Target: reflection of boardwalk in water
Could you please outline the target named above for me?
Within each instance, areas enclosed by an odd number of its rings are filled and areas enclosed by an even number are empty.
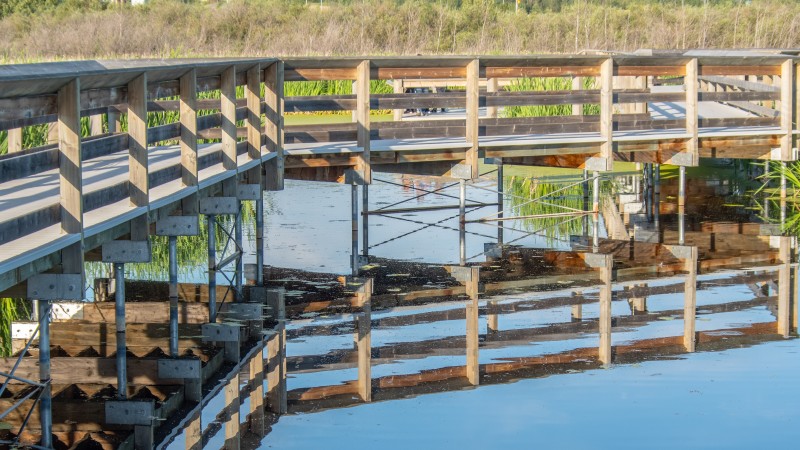
[[[0,440],[72,448],[253,448],[282,415],[406,397],[708,351],[718,351],[788,337],[797,324],[791,252],[794,240],[744,214],[720,217],[721,205],[695,201],[704,191],[686,182],[686,167],[698,165],[700,157],[788,161],[794,159],[795,60],[788,56],[650,58],[598,56],[528,58],[430,58],[209,60],[176,62],[91,62],[0,68],[0,128],[19,138],[25,128],[51,123],[53,145],[21,150],[0,159],[0,290],[36,301],[30,321],[14,323],[14,357],[2,360]],[[265,267],[264,189],[282,190],[284,179],[348,183],[350,235],[321,235],[350,245],[350,276],[329,276]],[[558,185],[539,179],[522,186],[504,183],[503,171],[515,165],[579,168],[584,175]],[[371,95],[370,80],[391,80],[399,88],[408,76],[450,80],[466,88],[448,92]],[[284,82],[337,79],[355,79],[355,95],[283,97]],[[607,174],[615,161],[644,163],[644,184],[623,193],[609,191]],[[407,263],[377,257],[391,243],[399,260],[422,233],[449,243],[426,249],[439,264]],[[284,112],[354,110],[353,123],[285,126]],[[451,112],[435,119],[370,123],[370,110],[444,107]],[[534,77],[572,81],[572,90],[502,91],[498,79]],[[131,264],[152,264],[159,251],[168,283],[129,279]],[[500,109],[531,106],[568,106],[557,116],[499,117]],[[92,283],[96,303],[65,305],[62,300],[85,300],[86,261],[110,272]],[[207,268],[207,283],[178,283],[179,258]],[[369,184],[399,184],[403,197],[381,205],[370,198]],[[245,278],[245,219],[254,221],[254,269]],[[661,183],[659,164],[679,165],[677,183]],[[391,220],[415,227],[382,237],[375,229]],[[172,123],[150,123],[155,111],[167,113]],[[81,116],[89,116],[91,132],[82,131]],[[243,210],[243,202],[255,202],[249,217]],[[164,238],[154,247],[149,235]]]

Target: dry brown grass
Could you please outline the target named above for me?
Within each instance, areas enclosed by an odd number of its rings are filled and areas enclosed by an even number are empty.
[[[161,1],[144,7],[113,8],[103,11],[27,17],[11,16],[0,21],[0,58],[10,61],[122,57],[347,55],[482,54],[523,54],[573,52],[585,49],[633,50],[639,48],[708,48],[797,47],[800,40],[800,6],[796,1],[754,0],[751,5],[733,4],[681,8],[679,2],[669,5],[651,1],[631,2],[627,8],[604,8],[596,2],[578,1],[561,11],[536,14],[518,14],[497,8],[493,2],[476,2],[458,9],[435,3],[411,1],[399,5],[392,1],[380,0],[319,8],[285,0],[233,0],[227,4],[208,5]]]

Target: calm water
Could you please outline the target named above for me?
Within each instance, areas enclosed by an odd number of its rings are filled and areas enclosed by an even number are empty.
[[[599,216],[597,223],[580,215],[507,221],[503,232],[504,248],[499,250],[497,223],[469,223],[465,230],[466,264],[480,268],[478,331],[479,386],[468,385],[465,373],[469,303],[462,285],[448,274],[449,267],[460,263],[457,209],[369,216],[369,263],[361,272],[375,281],[370,324],[372,403],[362,403],[353,384],[358,378],[356,328],[350,309],[314,303],[340,285],[337,276],[351,273],[350,186],[288,181],[285,191],[268,194],[266,258],[271,284],[287,287],[287,351],[289,414],[274,418],[270,432],[262,441],[246,439],[246,448],[308,449],[327,448],[751,448],[772,445],[793,446],[800,436],[798,372],[800,341],[778,335],[775,322],[783,312],[781,282],[793,288],[795,267],[782,264],[779,254],[794,244],[794,239],[735,223],[760,223],[781,215],[777,204],[749,201],[740,182],[733,180],[698,180],[691,185],[685,215],[677,214],[674,180],[665,175],[656,204],[649,199],[640,178],[622,176],[608,185],[623,201]],[[370,189],[370,210],[409,200],[397,207],[456,205],[457,185],[417,199],[418,189],[433,190],[446,186],[441,180],[378,176],[399,186],[376,182]],[[686,264],[698,265],[696,304],[697,352],[686,353],[683,346]],[[600,302],[604,288],[611,288],[612,364],[598,362]],[[564,211],[541,206],[524,209],[526,201],[508,178],[505,214],[530,215]],[[466,197],[475,202],[496,203],[497,194],[470,185]],[[611,272],[589,267],[587,254],[609,255],[615,264]],[[583,204],[583,197],[571,190],[547,202],[563,205]],[[200,267],[184,267],[180,281],[202,281],[205,275]],[[217,398],[206,406],[203,423],[214,421],[223,401]],[[467,220],[494,216],[496,205],[469,211]],[[667,246],[697,247],[697,260],[688,259]],[[225,440],[222,430],[211,436],[206,448],[219,448]],[[494,190],[493,174],[476,185]],[[254,263],[252,242],[248,243],[248,263]],[[240,415],[245,418],[250,404],[243,402]],[[179,436],[171,447],[184,448]],[[560,187],[575,182],[559,179]]]

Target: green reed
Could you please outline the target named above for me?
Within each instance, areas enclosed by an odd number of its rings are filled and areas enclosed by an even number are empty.
[[[537,77],[533,78],[521,78],[512,80],[512,83],[504,88],[507,91],[513,92],[548,91],[567,91],[572,89],[572,79],[568,77]],[[563,116],[572,115],[573,111],[573,105],[569,104],[565,105],[544,105],[522,106],[508,106],[503,109],[505,117],[531,117],[554,116]],[[583,115],[598,115],[600,109],[598,104],[583,104]],[[595,89],[595,79],[587,77],[583,79],[583,89],[588,90]]]
[[[505,190],[508,195],[509,213],[515,216],[527,216],[563,213],[569,211],[561,207],[577,209],[583,209],[583,188],[581,184],[570,185],[570,182],[561,183],[547,182],[534,178],[512,176],[505,181]],[[549,243],[583,233],[583,220],[570,220],[566,217],[545,217],[521,219],[523,228],[528,231],[541,230]],[[543,199],[543,202],[537,201],[530,202],[534,199]]]

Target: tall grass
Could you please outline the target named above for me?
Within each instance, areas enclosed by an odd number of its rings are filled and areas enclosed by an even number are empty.
[[[522,78],[512,80],[511,84],[505,87],[505,90],[512,92],[537,91],[567,91],[572,89],[572,79],[565,77],[538,77],[534,78]],[[573,105],[533,105],[531,106],[511,106],[503,108],[503,115],[506,117],[529,117],[552,116],[561,116],[572,115],[573,111]],[[600,109],[598,104],[583,104],[583,115],[598,115]],[[583,89],[587,90],[595,89],[595,79],[587,77],[583,79]]]
[[[562,183],[545,182],[534,178],[512,176],[505,181],[505,190],[510,196],[508,197],[510,214],[516,216],[524,216],[539,215],[568,212],[560,206],[577,209],[583,209],[583,189],[581,184],[572,185],[568,182]],[[557,240],[568,239],[570,235],[583,234],[583,220],[569,220],[565,217],[542,217],[536,218],[521,219],[524,229],[528,231],[534,231],[541,230],[550,245]],[[532,202],[528,200],[542,198],[544,202],[536,201]]]
[[[10,356],[12,352],[11,331],[11,325],[13,321],[18,320],[28,313],[24,305],[23,301],[17,299],[5,298],[0,298],[0,357],[6,357]]]

